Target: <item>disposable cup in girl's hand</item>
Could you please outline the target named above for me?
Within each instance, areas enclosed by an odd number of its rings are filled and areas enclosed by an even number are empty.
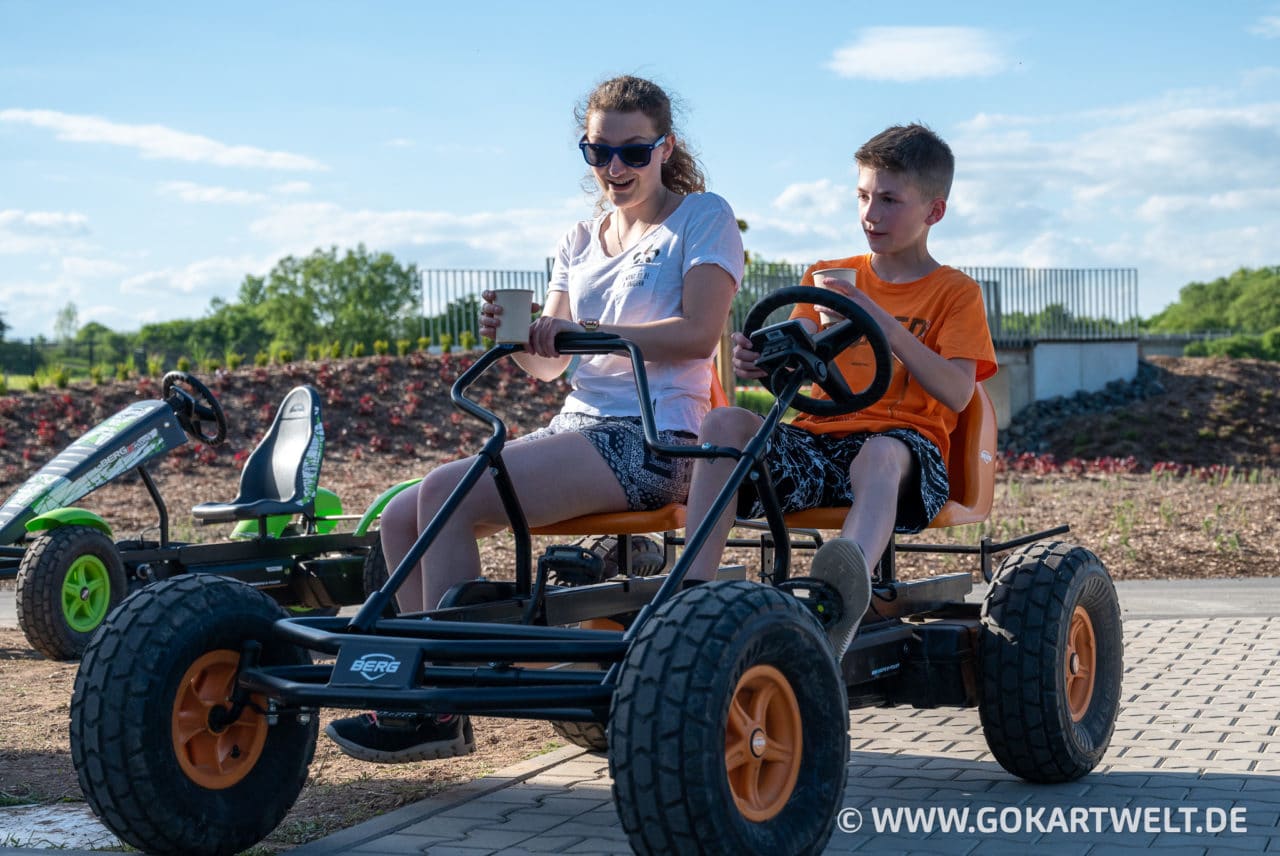
[[[820,283],[822,277],[830,277],[847,281],[852,285],[856,286],[856,269],[842,268],[829,268],[813,272],[813,278],[818,287],[822,287]],[[822,326],[826,326],[844,320],[843,316],[825,307],[817,306]]]
[[[527,344],[532,315],[533,290],[529,289],[496,289],[493,302],[503,310],[498,316],[499,325],[496,331],[495,342],[499,344],[508,343]]]

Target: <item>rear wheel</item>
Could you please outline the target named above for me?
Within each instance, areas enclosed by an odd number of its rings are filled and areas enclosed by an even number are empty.
[[[143,589],[125,601],[87,648],[76,679],[70,712],[71,751],[81,788],[98,817],[123,840],[144,851],[201,854],[234,854],[262,839],[282,820],[302,788],[318,735],[316,717],[283,712],[275,725],[268,722],[266,699],[253,695],[235,719],[227,722],[243,647],[250,640],[261,644],[260,662],[265,665],[300,665],[310,661],[305,651],[271,640],[272,623],[284,614],[267,596],[235,580],[203,574],[183,576]]]
[[[552,720],[550,723],[553,729],[558,735],[569,743],[594,752],[606,752],[608,748],[607,725],[603,722],[585,722]],[[584,629],[623,631],[624,625],[614,620],[601,618],[581,622],[579,626]]]
[[[709,583],[689,590],[666,603],[648,619],[626,657],[610,715],[609,756],[618,813],[636,853],[803,853],[820,853],[830,837],[843,794],[849,743],[847,700],[838,668],[821,628],[806,608],[791,596],[753,582]]]
[[[23,554],[17,578],[16,607],[19,624],[32,647],[53,660],[71,660],[80,657],[94,632],[126,595],[127,581],[118,550],[109,537],[96,528],[79,525],[67,525],[44,531]]]
[[[1061,542],[1036,542],[1014,552],[1003,560],[982,607],[980,717],[990,750],[1004,769],[1029,781],[1049,783],[1071,781],[1088,773],[1099,763],[1110,742],[1118,712],[1123,668],[1123,643],[1120,610],[1112,581],[1099,559],[1087,549]]]

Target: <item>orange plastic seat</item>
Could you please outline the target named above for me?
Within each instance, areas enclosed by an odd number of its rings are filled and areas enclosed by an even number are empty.
[[[928,528],[938,528],[983,522],[989,515],[993,501],[996,464],[997,422],[993,404],[982,383],[978,383],[971,401],[961,413],[951,436],[951,446],[947,465],[950,484],[949,498]],[[788,528],[839,530],[843,526],[848,506],[809,509],[784,515]]]

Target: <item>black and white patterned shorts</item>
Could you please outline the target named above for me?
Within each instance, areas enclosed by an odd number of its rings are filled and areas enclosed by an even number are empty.
[[[586,437],[608,465],[625,491],[630,512],[653,510],[673,502],[685,502],[694,459],[653,454],[645,444],[642,423],[639,417],[600,417],[582,413],[568,412],[557,414],[547,426],[530,433],[513,442],[521,442],[566,432],[577,432]],[[684,431],[658,430],[658,438],[664,445],[694,445],[697,435]]]
[[[912,455],[914,466],[900,497],[894,531],[905,535],[925,529],[948,499],[949,483],[945,465],[937,446],[912,429],[891,429],[878,434],[862,433],[847,435],[817,434],[784,423],[780,424],[766,447],[765,464],[784,513],[818,507],[847,506],[853,502],[849,473],[850,465],[868,438],[875,436],[890,436],[906,444]],[[764,516],[764,508],[749,481],[739,493],[738,516],[759,518]]]

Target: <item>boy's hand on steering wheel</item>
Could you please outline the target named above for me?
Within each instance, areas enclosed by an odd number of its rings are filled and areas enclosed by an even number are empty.
[[[765,377],[767,373],[755,366],[760,353],[753,349],[751,341],[739,331],[735,331],[730,335],[734,347],[732,361],[735,374],[739,377],[746,379],[753,379]]]

